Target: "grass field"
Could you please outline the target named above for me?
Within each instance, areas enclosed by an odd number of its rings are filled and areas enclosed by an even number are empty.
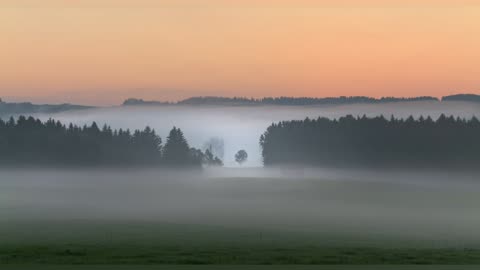
[[[422,247],[419,242],[418,248],[412,248],[412,242],[403,242],[399,239],[393,243],[369,237],[324,234],[320,233],[304,235],[297,233],[264,232],[253,230],[202,226],[148,223],[122,223],[114,224],[82,221],[54,223],[50,221],[43,223],[39,222],[33,227],[29,225],[17,223],[8,229],[3,228],[3,240],[0,246],[0,264],[40,264],[44,265],[55,264],[81,264],[150,265],[159,264],[180,265],[184,264],[197,265],[211,264],[220,265],[289,265],[300,264],[305,265],[316,264],[341,265],[390,264],[480,264],[480,249],[464,248],[459,247],[443,248]],[[323,243],[318,239],[326,239]],[[29,232],[26,227],[32,227]]]
[[[243,266],[237,269],[275,269],[283,265],[285,269],[373,269],[371,265],[378,265],[379,269],[448,269],[432,265],[480,265],[479,221],[475,214],[480,204],[478,184],[465,181],[463,186],[459,185],[422,183],[374,182],[345,180],[333,181],[303,179],[296,182],[283,179],[258,179],[248,178],[201,180],[194,183],[175,180],[160,180],[151,181],[129,180],[139,178],[134,175],[117,175],[114,182],[92,174],[88,181],[62,180],[69,175],[50,173],[38,179],[39,174],[23,174],[11,181],[0,181],[0,269],[64,269],[68,266],[74,269],[213,269],[232,269],[230,265]],[[381,268],[382,265],[405,265]],[[408,265],[432,266],[419,268]],[[322,267],[314,267],[309,265],[329,265]]]
[[[271,270],[275,269],[284,270],[454,270],[469,270],[478,269],[478,266],[444,266],[440,265],[426,266],[414,266],[410,265],[406,266],[367,265],[351,265],[347,266],[343,265],[327,265],[321,266],[319,265],[311,266],[287,265],[283,266],[262,265],[262,266],[255,265],[241,266],[230,265],[226,266],[214,266],[210,265],[206,266],[179,265],[159,266],[155,266],[135,265],[131,266],[119,265],[111,265],[107,266],[103,265],[75,266],[70,266],[66,267],[65,265],[59,266],[60,265],[53,266],[49,265],[45,266],[33,265],[11,265],[7,266],[3,266],[5,270],[56,270],[61,269],[84,270],[156,270],[208,270]]]

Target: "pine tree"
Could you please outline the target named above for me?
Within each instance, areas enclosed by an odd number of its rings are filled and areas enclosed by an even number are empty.
[[[170,132],[165,145],[163,153],[163,157],[166,164],[174,166],[181,166],[189,164],[191,162],[190,155],[190,148],[186,140],[182,131],[178,128],[174,127]]]

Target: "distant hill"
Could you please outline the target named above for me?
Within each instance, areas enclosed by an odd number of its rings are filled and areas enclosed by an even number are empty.
[[[165,105],[172,104],[168,102],[154,101],[146,101],[142,99],[130,98],[126,100],[125,100],[122,105],[125,106],[143,106],[141,105],[150,106]]]
[[[177,104],[182,105],[256,105],[260,104],[260,101],[256,99],[251,98],[239,97],[235,97],[231,98],[227,97],[206,96],[204,97],[193,97],[182,100],[178,102],[177,103]]]
[[[17,114],[42,113],[54,113],[72,110],[79,110],[93,108],[95,107],[78,105],[68,104],[60,104],[56,105],[44,104],[33,104],[29,102],[15,103],[11,103],[5,102],[0,98],[0,115]]]
[[[314,98],[308,98],[304,97],[300,98],[285,97],[271,98],[264,98],[259,100],[260,104],[283,105],[292,105],[296,106],[309,105],[327,105],[331,104],[335,105],[364,103],[371,104],[397,102],[427,101],[438,101],[438,99],[434,97],[425,96],[408,98],[384,97],[378,99],[370,97],[362,96],[352,96],[348,97],[344,96],[338,97]]]
[[[480,102],[480,95],[470,94],[457,94],[455,95],[451,95],[442,97],[442,101],[459,101],[476,102]]]
[[[241,97],[233,97],[201,96],[199,97],[192,97],[174,103],[155,101],[145,101],[141,99],[136,99],[132,98],[125,101],[122,105],[177,105],[227,105],[231,106],[240,105],[244,106],[259,105],[270,105],[293,106],[324,105],[364,104],[373,104],[397,102],[430,101],[439,101],[437,98],[428,96],[406,98],[386,97],[378,98],[380,99],[363,96],[354,96],[348,97],[344,96],[336,97],[319,98],[303,97],[267,97],[258,99]]]

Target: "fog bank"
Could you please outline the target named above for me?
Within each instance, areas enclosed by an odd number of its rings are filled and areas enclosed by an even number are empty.
[[[294,171],[258,169],[221,169],[220,171],[208,170],[203,173],[131,170],[119,171],[100,170],[88,171],[47,170],[31,171],[8,170],[0,172],[0,202],[1,208],[0,227],[17,222],[26,222],[34,228],[37,221],[65,222],[73,220],[93,222],[97,221],[122,222],[153,222],[173,224],[184,224],[284,232],[295,232],[312,236],[322,232],[390,239],[425,241],[430,244],[477,246],[480,242],[480,218],[478,211],[480,204],[478,174],[454,172],[357,171],[317,170]]]
[[[155,129],[164,141],[170,129],[174,126],[181,128],[192,146],[200,149],[210,137],[219,137],[225,140],[225,166],[230,167],[238,166],[234,160],[234,154],[241,149],[245,149],[249,155],[249,160],[242,166],[249,167],[257,167],[262,165],[259,143],[259,137],[271,123],[286,120],[300,120],[306,117],[315,118],[320,117],[337,118],[348,114],[371,117],[381,115],[388,117],[392,115],[399,118],[405,118],[411,115],[416,117],[428,115],[435,119],[441,114],[451,115],[468,118],[474,115],[480,118],[480,103],[456,102],[400,102],[402,103],[367,104],[332,106],[240,106],[236,107],[218,106],[168,106],[136,107],[132,106],[104,108],[78,111],[72,111],[55,114],[35,114],[34,116],[44,120],[52,117],[65,123],[71,122],[81,125],[96,121],[100,126],[106,123],[114,128],[143,129],[147,124]]]

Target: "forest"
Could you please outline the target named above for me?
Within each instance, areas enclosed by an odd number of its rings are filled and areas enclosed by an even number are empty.
[[[38,166],[46,165],[85,166],[153,166],[194,167],[222,165],[222,161],[213,155],[209,150],[203,151],[190,147],[183,133],[179,128],[173,127],[166,139],[165,145],[155,131],[148,126],[143,130],[130,131],[121,129],[115,130],[105,124],[101,129],[94,121],[90,126],[86,125],[82,127],[71,124],[67,126],[50,118],[46,123],[32,117],[19,116],[17,120],[12,117],[7,121],[0,120],[0,161],[2,165],[27,166],[31,165]]]
[[[320,98],[304,97],[270,97],[258,98],[236,97],[203,96],[202,96],[197,97],[192,97],[176,102],[148,101],[142,100],[142,99],[130,98],[124,101],[123,106],[128,106],[132,105],[136,106],[149,105],[228,105],[241,106],[264,105],[291,106],[331,105],[362,104],[376,104],[396,102],[432,101],[439,101],[437,98],[428,96],[410,97],[388,97],[376,98],[364,96],[345,96]]]
[[[303,106],[326,105],[338,105],[361,104],[379,104],[405,102],[416,102],[427,101],[432,102],[451,101],[480,102],[480,95],[470,94],[457,94],[455,95],[444,96],[440,98],[429,96],[405,97],[383,97],[377,98],[365,96],[349,96],[327,97],[320,98],[310,97],[268,97],[258,98],[236,97],[205,96],[191,97],[177,102],[155,101],[146,101],[142,99],[130,98],[123,102],[123,106],[141,106],[180,105],[232,105],[241,106],[264,105],[289,106]]]
[[[337,119],[323,118],[287,121],[271,124],[260,138],[260,143],[264,166],[289,164],[313,166],[347,166],[390,167],[394,166],[423,167],[476,167],[480,159],[480,121],[475,117],[468,119],[443,115],[434,121],[431,117],[386,118],[382,116],[371,118],[348,115]],[[148,126],[141,130],[117,130],[105,125],[101,128],[94,122],[90,125],[79,126],[71,124],[67,125],[52,119],[43,122],[32,117],[19,116],[17,120],[12,117],[7,121],[0,120],[0,161],[2,165],[26,166],[31,165],[100,166],[124,166],[195,167],[224,165],[222,160],[212,154],[216,152],[204,148],[205,151],[190,147],[181,129],[173,127],[165,141],[153,129]]]
[[[473,102],[480,102],[480,95],[470,94],[458,94],[454,95],[446,96],[442,97],[442,101],[454,101]]]
[[[325,118],[311,119],[307,118],[300,121],[286,121],[272,124],[260,138],[263,160],[266,166],[290,164],[301,165],[325,166],[412,167],[426,167],[430,168],[451,167],[466,167],[473,168],[478,167],[480,160],[480,121],[474,117],[468,120],[459,118],[449,117],[442,114],[438,119],[434,120],[430,117],[414,119],[411,115],[408,119],[397,119],[392,116],[389,120],[382,116],[372,118],[347,116],[332,120]]]
[[[0,115],[26,114],[37,113],[55,113],[67,111],[72,110],[83,110],[95,108],[93,106],[89,106],[70,104],[66,103],[62,104],[33,104],[30,102],[23,102],[19,103],[13,102],[7,102],[0,98]]]

